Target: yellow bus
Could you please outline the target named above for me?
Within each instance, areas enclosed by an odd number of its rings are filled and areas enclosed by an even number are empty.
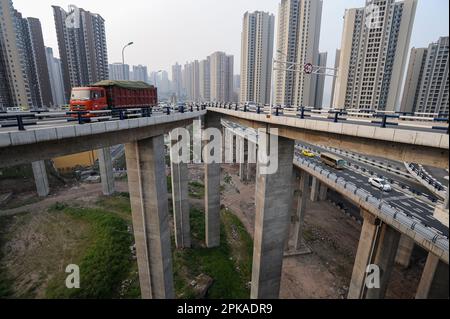
[[[320,157],[322,162],[329,166],[333,167],[339,170],[340,170],[344,169],[347,165],[347,161],[341,158],[336,155],[329,153],[322,153]]]

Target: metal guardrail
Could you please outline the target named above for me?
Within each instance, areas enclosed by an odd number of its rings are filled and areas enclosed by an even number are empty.
[[[308,118],[313,120],[316,119],[312,114],[320,113],[321,114],[332,114],[326,118],[331,120],[335,123],[339,123],[341,121],[345,121],[349,120],[348,116],[354,114],[348,110],[342,109],[319,110],[308,107],[303,107],[291,108],[289,107],[273,106],[271,115],[278,116],[287,115],[284,113],[296,108],[295,117],[302,119]],[[371,117],[372,118],[379,118],[382,120],[375,120],[369,121],[369,123],[376,124],[383,128],[390,126],[401,126],[401,123],[389,121],[389,119],[396,119],[400,120],[402,117],[401,112],[397,113],[393,112],[379,112],[372,110],[373,114],[363,112],[358,114]],[[242,105],[231,103],[210,103],[206,106],[214,108],[220,108],[238,111],[251,112],[258,114],[266,114],[268,107],[264,107],[259,105],[254,106],[250,106],[246,104]],[[449,127],[432,126],[427,128],[440,131],[445,131],[449,135]],[[438,122],[448,122],[448,119],[444,118],[434,118],[431,120]],[[307,112],[311,114],[306,115]]]
[[[444,191],[446,190],[445,186],[435,179],[424,169],[422,165],[417,164],[413,163],[409,163],[408,165],[411,170],[419,177],[427,183],[438,191]]]
[[[449,251],[449,241],[447,237],[440,234],[422,222],[415,220],[412,215],[391,206],[382,200],[378,199],[365,191],[357,188],[354,184],[347,182],[343,179],[339,179],[335,174],[303,158],[296,152],[295,160],[302,165],[305,165],[324,176],[332,182],[341,186],[358,196],[368,204],[379,210],[381,214],[382,214],[397,221],[404,226],[418,233],[423,237],[434,243],[440,248],[446,251]]]
[[[0,127],[17,127],[19,131],[24,131],[26,130],[25,126],[36,125],[38,120],[45,120],[64,119],[70,122],[75,121],[80,125],[81,125],[95,121],[105,121],[124,120],[137,117],[152,117],[154,114],[153,108],[149,107],[142,108],[123,109],[103,110],[92,110],[94,111],[84,110],[52,113],[48,112],[43,113],[39,112],[2,113],[0,113]],[[205,110],[207,105],[205,104],[200,105],[196,104],[185,107],[181,107],[176,110],[172,110],[169,106],[163,114],[168,115],[175,113],[195,112],[196,111]]]
[[[448,252],[449,250],[449,242],[448,238],[422,222],[416,219],[413,215],[393,207],[384,201],[377,198],[363,189],[358,188],[355,184],[347,181],[343,178],[338,176],[332,172],[302,157],[299,150],[295,150],[294,161],[298,165],[304,165],[327,178],[331,182],[341,186],[353,194],[361,198],[362,200],[376,209],[382,214],[397,221],[406,228],[413,230],[424,238],[430,241],[440,248]],[[245,131],[244,135],[249,136],[255,136],[257,141],[257,131],[253,129],[244,127],[238,124],[222,120],[222,124],[229,129],[236,130],[238,134]]]

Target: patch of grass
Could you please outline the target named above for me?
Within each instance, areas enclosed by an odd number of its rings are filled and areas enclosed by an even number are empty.
[[[193,198],[200,199],[204,198],[205,194],[205,187],[203,183],[197,181],[193,181],[189,183],[189,196]]]
[[[191,209],[191,232],[193,243],[193,248],[184,250],[175,250],[173,254],[174,266],[174,276],[176,293],[179,298],[191,298],[195,297],[191,287],[190,282],[197,276],[203,273],[213,278],[214,282],[208,292],[207,298],[216,299],[222,298],[241,299],[249,298],[249,291],[247,284],[251,279],[252,247],[252,241],[241,222],[230,212],[222,211],[221,216],[221,242],[220,247],[209,249],[205,248],[204,241],[205,234],[204,213],[196,209]]]
[[[128,276],[132,264],[130,248],[132,241],[132,236],[127,230],[128,227],[127,222],[116,214],[98,209],[93,209],[66,207],[65,208],[59,207],[55,212],[67,214],[73,218],[79,220],[89,223],[91,227],[86,240],[87,246],[79,259],[72,262],[80,267],[80,289],[67,289],[65,286],[65,279],[68,274],[62,272],[58,274],[50,281],[46,291],[47,298],[73,298],[94,299],[115,298],[119,297],[119,292],[121,284]]]
[[[225,184],[231,185],[230,184],[232,183],[232,179],[231,174],[230,176],[227,172],[224,178],[224,180]]]
[[[130,197],[128,193],[119,193],[112,196],[103,196],[95,203],[99,206],[104,210],[114,212],[127,219],[130,219],[131,214]]]

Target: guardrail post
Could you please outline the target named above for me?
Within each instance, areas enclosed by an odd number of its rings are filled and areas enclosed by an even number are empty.
[[[381,127],[384,128],[386,128],[387,118],[387,116],[388,115],[384,114],[382,119],[382,123]]]
[[[77,114],[78,122],[80,125],[84,124],[84,122],[82,116],[82,112],[78,111]]]
[[[23,119],[21,115],[17,115],[16,117],[17,119],[17,123],[19,131],[25,131],[25,128],[23,123]]]
[[[338,123],[339,119],[339,117],[340,113],[338,112],[335,113],[334,123]]]
[[[306,118],[304,116],[305,111],[305,107],[301,107],[300,110],[300,118],[302,119]]]

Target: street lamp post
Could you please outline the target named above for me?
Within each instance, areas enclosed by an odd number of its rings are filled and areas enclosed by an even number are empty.
[[[122,63],[123,77],[124,81],[126,79],[125,72],[125,49],[130,46],[134,44],[134,42],[129,42],[128,44],[123,47],[122,52]]]

